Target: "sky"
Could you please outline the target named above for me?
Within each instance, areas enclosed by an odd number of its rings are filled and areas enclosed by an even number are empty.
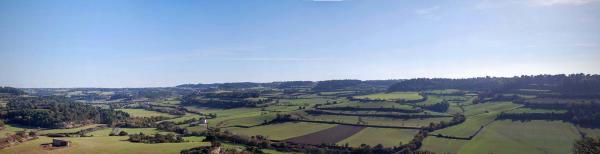
[[[600,0],[466,0],[462,1],[380,0],[178,0],[93,0],[73,1],[1,0],[0,5],[0,85],[25,88],[96,87],[163,87],[189,83],[261,82],[301,80],[359,79],[363,80],[382,79],[404,79],[424,77],[463,78],[469,77],[575,73],[600,74]]]

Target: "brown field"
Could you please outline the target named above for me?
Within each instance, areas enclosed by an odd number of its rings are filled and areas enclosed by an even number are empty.
[[[288,139],[286,141],[297,143],[309,144],[313,144],[315,145],[323,143],[328,144],[334,144],[347,138],[351,136],[365,128],[365,127],[358,126],[338,125],[337,126],[320,131],[313,133]]]

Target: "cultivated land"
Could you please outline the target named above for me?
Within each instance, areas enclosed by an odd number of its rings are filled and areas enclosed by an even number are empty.
[[[257,135],[262,135],[274,140],[283,140],[312,133],[316,132],[336,126],[331,124],[324,124],[301,122],[287,122],[289,123],[275,124],[263,126],[259,126],[250,128],[228,128],[227,130],[237,133],[250,136]]]
[[[286,141],[297,143],[312,144],[336,144],[336,143],[341,141],[364,129],[366,127],[359,126],[337,125],[337,126],[326,129],[316,132],[309,134],[288,139]]]
[[[402,92],[389,92],[395,89],[390,85],[386,88],[375,86],[365,89],[365,84],[355,87],[344,87],[337,90],[325,85],[323,90],[300,86],[280,89],[272,85],[250,87],[245,83],[234,89],[230,85],[220,89],[210,88],[150,89],[156,97],[152,99],[134,95],[146,89],[130,92],[119,97],[135,96],[135,99],[120,98],[116,100],[95,99],[92,105],[127,112],[132,117],[111,117],[120,120],[105,124],[96,117],[85,118],[86,123],[95,123],[76,128],[62,129],[51,129],[38,126],[26,126],[26,124],[41,125],[32,121],[16,123],[25,120],[28,116],[11,117],[3,114],[7,123],[0,131],[0,137],[7,138],[21,130],[35,131],[40,138],[1,149],[0,153],[178,153],[186,149],[210,145],[206,140],[216,138],[225,148],[246,149],[260,149],[264,152],[275,153],[286,151],[301,153],[311,153],[335,149],[343,149],[354,152],[378,148],[389,150],[393,147],[407,148],[418,147],[416,150],[446,153],[571,153],[574,142],[583,136],[600,137],[600,127],[594,125],[596,112],[594,104],[600,104],[595,94],[578,95],[564,94],[550,86],[535,84],[490,94],[479,86],[465,90],[451,89],[417,90],[414,85],[400,86]],[[129,135],[142,133],[148,135],[160,134],[184,138],[182,143],[136,143],[128,141],[129,136],[110,136],[113,126],[117,127],[116,133],[122,132]],[[84,93],[81,89],[67,90],[60,89],[49,93],[58,96],[64,93],[74,97],[95,91],[107,99],[126,90],[90,90]],[[41,144],[49,143],[51,139],[47,135],[71,134],[71,137],[60,137],[71,142],[73,146],[51,150],[42,148]],[[78,118],[72,114],[51,113],[47,121]],[[79,131],[103,125],[109,128],[88,131],[78,135]],[[143,104],[153,110],[129,109]],[[21,114],[35,113],[49,109],[34,109]],[[209,124],[202,124],[198,119],[206,119]],[[20,111],[12,107],[11,112]],[[8,113],[8,108],[0,113]],[[159,116],[167,118],[149,118]],[[139,100],[135,101],[122,101],[118,100]]]

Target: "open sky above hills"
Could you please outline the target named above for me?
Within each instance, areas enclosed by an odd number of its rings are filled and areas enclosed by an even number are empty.
[[[138,87],[171,86],[186,83],[238,82],[243,81],[263,82],[293,80],[360,79],[393,79],[423,77],[446,77],[505,76],[537,74],[578,73],[600,74],[600,0],[545,0],[497,1],[479,0],[426,2],[420,1],[372,0],[329,0],[191,1],[134,0],[130,1],[97,0],[85,1],[38,1],[2,0],[0,6],[0,85],[22,87]]]

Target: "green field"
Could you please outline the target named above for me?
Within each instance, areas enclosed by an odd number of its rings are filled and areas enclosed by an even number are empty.
[[[311,133],[315,132],[332,127],[337,126],[330,124],[323,124],[300,122],[287,122],[289,123],[276,124],[261,126],[249,128],[229,128],[225,129],[234,133],[239,134],[250,136],[261,135],[269,137],[271,139],[278,140],[282,140]]]
[[[118,132],[123,131],[127,132],[129,134],[139,134],[137,133],[151,134],[162,133],[160,134],[174,133],[172,132],[164,132],[160,131],[155,128],[120,128],[119,127]],[[99,130],[86,134],[88,135],[92,135],[93,137],[97,137],[110,136],[108,135],[112,132],[112,128],[106,128],[104,129]]]
[[[509,111],[506,113],[565,113],[568,111],[566,110],[557,110],[545,109],[541,109],[529,108],[521,107]]]
[[[522,105],[511,103],[513,102],[486,102],[488,103],[483,103],[471,105],[464,106],[465,112],[465,116],[469,116],[479,114],[490,112],[494,112],[507,111],[521,106]]]
[[[0,131],[0,138],[9,135],[15,134],[15,132],[20,131],[22,131],[32,129],[31,127],[21,126],[23,125],[11,124],[5,124],[4,126],[5,128],[1,130]]]
[[[490,152],[501,154],[505,153],[509,154],[516,153],[526,153],[530,154],[539,153],[555,153],[559,154],[571,152],[572,145],[579,136],[576,129],[572,124],[555,121],[540,121],[536,120],[528,122],[515,122],[507,120],[497,121],[487,127],[478,135],[462,147],[458,153],[492,153]]]
[[[459,151],[462,147],[464,145],[469,141],[467,140],[462,140],[450,139],[440,138],[432,136],[428,136],[423,142],[423,144],[422,149],[438,153],[455,153]]]
[[[38,131],[38,134],[42,134],[57,133],[74,133],[84,129],[96,127],[104,124],[91,124],[93,125],[88,125],[81,127],[74,128],[68,129],[53,129]]]
[[[374,146],[381,143],[384,147],[389,147],[396,146],[400,145],[400,143],[404,144],[409,142],[419,130],[405,129],[378,128],[368,127],[353,135],[337,143],[339,145],[343,145],[347,143],[353,147],[359,147],[362,143],[369,145]]]
[[[386,101],[387,102],[362,102],[350,101],[348,102],[340,103],[331,105],[323,106],[324,108],[329,107],[348,107],[367,108],[390,108],[409,109],[413,109],[413,106]]]
[[[71,141],[70,147],[51,150],[44,149],[39,145],[52,142],[52,138],[44,137],[42,136],[38,139],[30,141],[11,147],[2,150],[2,153],[29,154],[48,153],[66,153],[89,154],[101,153],[122,154],[126,154],[157,153],[169,153],[173,154],[178,153],[182,150],[200,146],[205,146],[210,144],[206,142],[195,142],[173,143],[150,144],[138,143],[133,143],[125,140],[129,137],[123,136],[90,137],[62,138]]]
[[[424,97],[420,96],[417,92],[393,92],[391,93],[380,93],[365,95],[358,96],[354,96],[353,98],[358,99],[369,99],[374,100],[378,99],[385,100],[398,100],[402,99],[407,100],[417,100],[422,98]]]
[[[130,115],[134,117],[150,117],[155,116],[171,117],[175,117],[174,115],[170,115],[170,114],[153,111],[146,110],[142,109],[116,109],[125,112],[126,112]]]
[[[450,121],[451,117],[434,118],[412,119],[399,119],[380,117],[364,117],[364,116],[360,118],[369,125],[388,126],[414,127],[428,126],[432,122],[437,123],[441,121]],[[319,121],[332,122],[332,121],[341,123],[356,124],[358,123],[358,116],[352,116],[330,115],[322,115],[314,116],[312,115],[307,117],[312,120]]]
[[[589,137],[600,138],[600,128],[579,128],[579,130],[587,136]]]
[[[465,111],[466,121],[460,124],[443,129],[432,132],[435,134],[440,134],[453,136],[460,137],[467,137],[473,134],[484,125],[489,123],[493,121],[500,112],[505,111],[511,110],[519,107],[520,105],[509,102],[491,102],[485,103],[472,105],[468,105],[464,107]]]

